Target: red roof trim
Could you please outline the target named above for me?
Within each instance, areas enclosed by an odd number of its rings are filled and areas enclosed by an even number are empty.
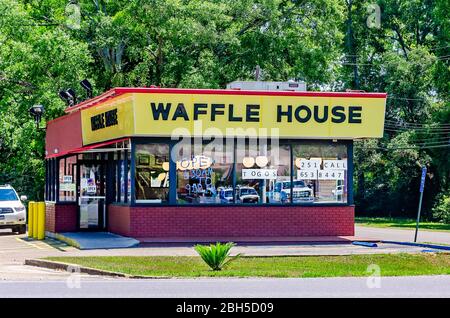
[[[88,150],[94,149],[116,143],[131,139],[128,137],[123,137],[125,138],[121,138],[112,140],[89,145],[74,149],[61,153],[54,154],[48,155],[47,154],[46,159],[49,159],[64,156],[69,154],[73,154]]]
[[[100,95],[84,101],[76,105],[71,107],[67,107],[65,110],[66,113],[71,113],[77,110],[78,110],[93,106],[106,100],[116,96],[116,89],[112,89]]]
[[[216,95],[224,95],[271,96],[293,96],[316,97],[331,97],[364,98],[380,98],[385,99],[388,95],[385,93],[373,93],[351,92],[316,92],[276,91],[256,91],[227,89],[194,89],[172,88],[149,88],[143,87],[139,88],[117,87],[119,88],[114,88],[100,95],[89,100],[84,101],[72,107],[66,108],[65,112],[68,113],[94,106],[107,100],[128,93],[143,93],[166,94],[193,94]]]

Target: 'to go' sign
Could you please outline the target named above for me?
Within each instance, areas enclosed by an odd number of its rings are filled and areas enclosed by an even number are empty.
[[[277,170],[275,169],[243,169],[242,172],[242,179],[276,179],[277,177]]]

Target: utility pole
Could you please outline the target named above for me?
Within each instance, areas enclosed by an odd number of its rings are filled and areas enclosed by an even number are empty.
[[[356,49],[354,46],[353,38],[352,17],[352,12],[353,0],[347,0],[347,22],[346,20],[347,26],[347,37],[346,41],[347,51],[351,61],[351,63],[353,67],[353,74],[354,78],[353,85],[352,89],[358,90],[359,88],[359,83],[357,63]]]
[[[256,65],[255,72],[255,81],[259,81],[260,79],[261,74],[261,70],[259,65]]]
[[[427,170],[426,166],[423,166],[422,169],[421,181],[420,188],[420,196],[418,210],[416,224],[416,228],[415,232],[414,241],[415,243],[417,241],[417,237],[420,219],[421,210],[423,195],[424,188]]]

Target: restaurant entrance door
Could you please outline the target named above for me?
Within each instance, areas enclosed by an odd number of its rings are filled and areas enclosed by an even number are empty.
[[[83,160],[78,162],[77,184],[78,222],[78,229],[82,231],[101,231],[106,229],[106,176],[106,162],[98,161],[85,161]]]

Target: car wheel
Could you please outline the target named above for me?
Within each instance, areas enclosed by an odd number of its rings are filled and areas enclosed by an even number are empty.
[[[17,232],[20,234],[25,234],[26,232],[26,225],[22,225],[17,228]]]

